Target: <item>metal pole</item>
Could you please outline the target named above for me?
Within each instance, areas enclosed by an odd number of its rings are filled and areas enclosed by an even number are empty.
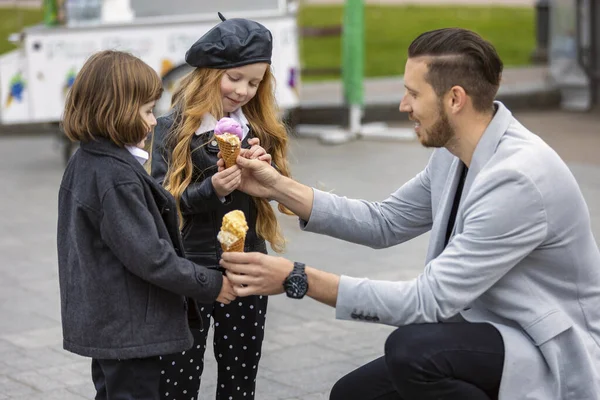
[[[590,68],[589,75],[591,87],[591,103],[592,107],[598,106],[600,86],[600,30],[597,25],[600,21],[600,8],[595,0],[590,3],[590,50]]]
[[[351,137],[355,137],[360,133],[362,113],[362,108],[364,101],[364,90],[363,86],[364,70],[364,0],[346,0],[344,13],[345,15],[343,33],[343,60],[342,75],[344,87],[344,95],[346,102],[350,106],[349,122],[350,120],[349,128]]]
[[[536,48],[532,55],[532,61],[537,64],[544,64],[548,62],[548,49],[549,41],[550,19],[550,0],[537,0],[535,5],[536,23]]]
[[[338,130],[324,132],[321,136],[321,142],[329,144],[340,144],[358,138],[362,127],[361,123],[364,100],[364,90],[363,86],[364,70],[364,0],[345,0],[342,39],[342,80],[345,102],[348,107],[349,115],[349,125],[346,133]]]

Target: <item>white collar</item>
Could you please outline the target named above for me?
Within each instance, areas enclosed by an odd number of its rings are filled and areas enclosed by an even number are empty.
[[[216,119],[212,114],[206,113],[203,117],[200,127],[195,131],[196,135],[200,135],[207,132],[214,130],[218,121]],[[230,117],[240,124],[242,128],[243,132],[242,139],[243,140],[249,132],[248,121],[243,112],[241,107],[234,112],[230,113]]]
[[[145,164],[149,158],[149,153],[139,147],[127,145],[125,147],[136,159],[141,165]]]

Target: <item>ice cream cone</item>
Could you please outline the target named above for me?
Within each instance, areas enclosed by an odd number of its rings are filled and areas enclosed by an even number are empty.
[[[216,135],[215,137],[221,153],[221,156],[225,162],[226,168],[228,168],[236,164],[236,160],[240,152],[241,144],[238,137],[234,135],[222,134],[224,135]]]
[[[226,214],[223,218],[221,229],[216,237],[221,244],[222,250],[225,252],[243,252],[244,250],[245,239],[248,228],[244,213],[237,209]]]
[[[228,246],[222,242],[221,245],[223,252],[244,252],[245,240],[245,236]]]

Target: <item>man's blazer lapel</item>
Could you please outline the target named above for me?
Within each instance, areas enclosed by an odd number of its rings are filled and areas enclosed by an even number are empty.
[[[497,112],[485,131],[476,147],[464,185],[454,226],[451,237],[455,234],[463,231],[462,207],[477,176],[494,154],[500,141],[513,119],[509,110],[500,103],[496,102]],[[431,232],[430,244],[427,255],[427,264],[444,250],[447,226],[460,177],[462,170],[460,160],[455,157],[451,165],[440,202],[440,206],[436,214]]]
[[[462,164],[460,160],[455,157],[450,167],[449,172],[440,201],[440,205],[435,216],[431,232],[430,244],[427,255],[427,263],[438,256],[443,250],[445,246],[445,236],[452,208],[453,201],[462,171]]]
[[[498,108],[494,117],[486,129],[475,149],[471,162],[467,176],[466,176],[463,190],[460,201],[455,224],[451,237],[456,233],[461,233],[463,230],[463,224],[462,211],[463,205],[469,193],[473,183],[479,172],[483,169],[493,156],[502,138],[513,119],[511,112],[500,103],[496,103]]]

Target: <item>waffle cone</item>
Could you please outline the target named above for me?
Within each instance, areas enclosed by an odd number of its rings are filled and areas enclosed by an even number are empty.
[[[221,244],[222,250],[225,252],[244,252],[245,237],[242,237],[227,248],[224,244]]]
[[[240,152],[240,146],[233,145],[228,142],[218,135],[214,137],[216,137],[217,143],[221,153],[221,156],[225,162],[226,168],[228,168],[236,164],[236,160]]]

